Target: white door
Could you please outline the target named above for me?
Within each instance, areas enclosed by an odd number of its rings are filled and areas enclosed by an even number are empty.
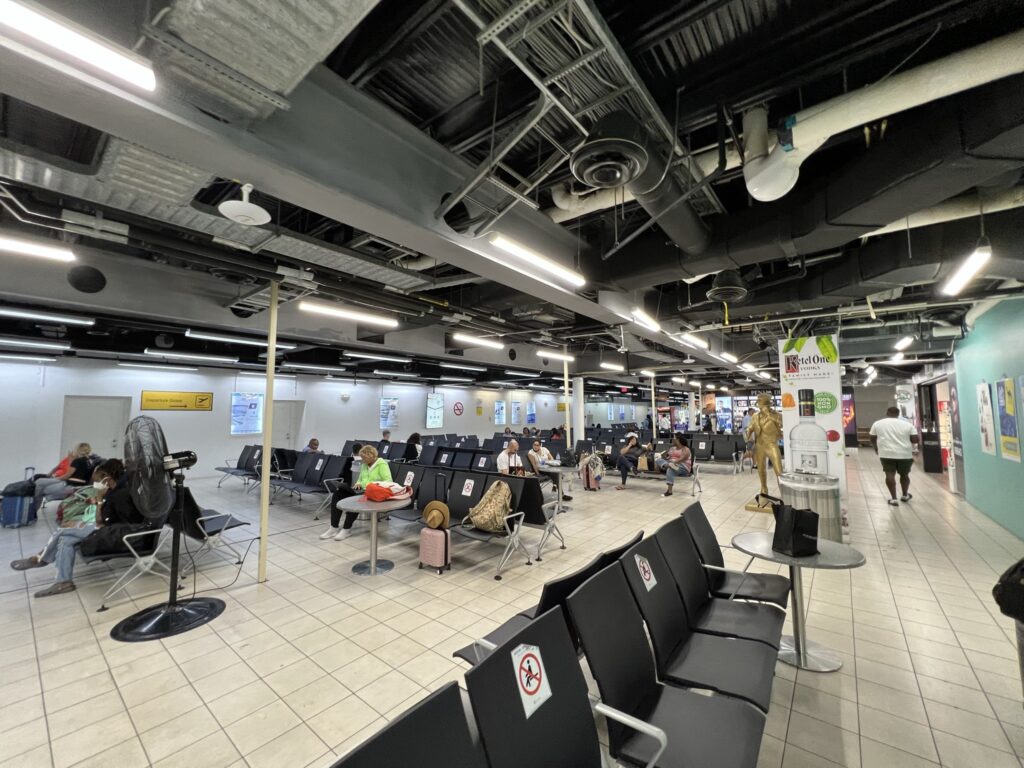
[[[306,445],[308,438],[304,440],[300,434],[305,401],[289,400],[274,400],[272,435],[272,447],[297,449]]]
[[[88,443],[92,446],[93,452],[104,458],[123,458],[123,442],[125,429],[130,419],[131,409],[131,397],[75,396],[65,396],[62,429],[62,451],[73,450],[75,446],[82,442]]]

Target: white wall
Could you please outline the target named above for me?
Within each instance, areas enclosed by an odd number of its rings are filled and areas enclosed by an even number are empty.
[[[605,428],[613,423],[630,423],[634,422],[642,424],[649,410],[649,404],[624,402],[625,412],[625,419],[619,419],[619,402],[612,401],[615,419],[608,420],[608,410],[609,401],[587,402],[585,408],[587,426],[593,426],[599,423]],[[632,418],[631,405],[635,405],[636,418]]]
[[[25,465],[35,466],[38,473],[52,469],[68,446],[60,446],[64,399],[66,395],[131,396],[133,417],[139,414],[141,390],[157,390],[213,392],[213,411],[145,411],[161,422],[170,450],[194,450],[200,458],[193,476],[212,476],[226,458],[236,459],[243,445],[261,440],[258,436],[233,437],[229,435],[231,392],[263,392],[264,379],[210,369],[188,372],[120,368],[110,361],[69,360],[54,364],[34,365],[19,363],[0,363],[0,422],[4,439],[0,440],[0,486],[21,478]],[[398,426],[392,438],[402,440],[413,431],[425,432],[426,392],[436,391],[445,393],[444,428],[432,431],[487,436],[504,429],[493,425],[494,401],[505,399],[507,419],[511,420],[511,400],[520,400],[525,421],[527,401],[535,401],[538,428],[552,428],[568,421],[568,413],[557,411],[558,396],[525,390],[505,391],[432,388],[423,385],[358,382],[301,376],[296,379],[276,379],[274,400],[304,400],[305,406],[298,446],[315,435],[325,451],[337,451],[346,439],[379,437],[379,398],[399,397]],[[463,415],[457,418],[452,411],[455,401],[463,402]],[[71,442],[90,441],[90,435],[70,436]],[[482,415],[476,415],[476,400],[481,400]]]
[[[895,387],[891,385],[859,386],[854,386],[854,399],[856,411],[856,418],[858,429],[868,428],[876,421],[885,417],[887,408],[895,405]]]

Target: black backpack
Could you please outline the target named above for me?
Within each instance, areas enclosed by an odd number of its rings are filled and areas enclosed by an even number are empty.
[[[1006,570],[1000,577],[992,591],[993,596],[1003,614],[1018,621],[1024,621],[1024,558]]]

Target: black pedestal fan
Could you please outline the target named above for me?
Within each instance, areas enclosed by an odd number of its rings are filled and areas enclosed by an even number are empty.
[[[222,600],[204,597],[181,600],[177,598],[181,533],[184,527],[184,470],[196,464],[197,458],[195,452],[187,451],[169,454],[160,424],[152,417],[140,416],[128,423],[125,441],[125,464],[129,487],[134,502],[143,516],[159,525],[168,517],[173,531],[169,601],[142,610],[126,618],[113,627],[110,634],[114,640],[129,642],[155,640],[183,633],[207,623],[221,614],[226,606]]]

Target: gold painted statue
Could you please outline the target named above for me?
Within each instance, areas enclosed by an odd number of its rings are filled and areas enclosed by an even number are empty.
[[[745,437],[748,442],[753,438],[754,444],[754,459],[757,465],[760,482],[760,495],[769,496],[767,480],[767,462],[770,460],[777,479],[783,470],[779,446],[779,442],[782,437],[782,415],[773,409],[771,395],[762,394],[757,397],[758,412],[752,418]]]

